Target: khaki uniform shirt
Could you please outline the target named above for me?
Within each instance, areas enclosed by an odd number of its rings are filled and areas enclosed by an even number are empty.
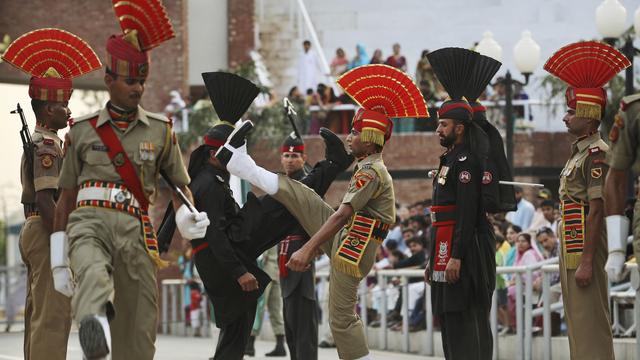
[[[564,201],[568,200],[588,206],[590,200],[602,198],[604,181],[608,168],[605,162],[605,157],[610,147],[601,139],[599,132],[578,140],[572,144],[572,154],[561,173],[560,190],[559,188],[560,199]]]
[[[621,170],[626,170],[630,169],[636,174],[640,174],[640,92],[638,94],[627,96],[622,99],[620,110],[616,116],[614,124],[609,135],[609,139],[611,142],[611,150],[608,154],[607,158],[607,162],[612,169]]]
[[[395,222],[395,200],[392,179],[382,159],[382,154],[377,153],[369,156],[359,161],[356,166],[347,191],[342,201],[343,204],[349,204],[353,208],[354,212],[364,211],[374,218],[378,219],[387,224],[391,224]]]
[[[97,180],[118,183],[123,183],[107,153],[108,149],[88,120],[97,118],[97,127],[104,126],[112,126],[136,172],[141,181],[147,199],[154,193],[160,169],[164,170],[176,186],[186,186],[190,180],[183,163],[179,147],[170,126],[170,122],[164,115],[150,113],[139,107],[136,118],[123,133],[111,120],[108,110],[105,106],[100,111],[75,120],[73,125],[69,132],[59,183],[60,188],[75,188],[86,181]]]
[[[34,150],[33,168],[30,172],[28,168],[25,155],[23,154],[21,162],[21,171],[22,195],[21,202],[26,205],[29,204],[35,204],[35,195],[37,191],[49,189],[58,190],[58,178],[63,160],[62,142],[55,132],[37,125],[32,135],[32,140],[34,144]]]

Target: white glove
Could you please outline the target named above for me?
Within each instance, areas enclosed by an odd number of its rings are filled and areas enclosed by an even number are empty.
[[[618,282],[626,275],[625,266],[627,238],[629,227],[629,221],[626,216],[618,215],[610,215],[605,218],[607,230],[607,237],[609,256],[605,268],[608,274],[610,281]]]
[[[177,227],[182,237],[188,240],[202,238],[205,236],[207,227],[210,223],[206,213],[205,212],[193,213],[189,210],[187,206],[183,204],[176,212],[175,217]]]
[[[68,247],[68,236],[63,230],[50,234],[50,259],[53,276],[55,290],[68,297],[73,295],[74,288],[72,272],[69,266]]]
[[[614,252],[609,254],[605,267],[610,281],[615,282],[621,281],[627,274],[627,270],[625,266],[625,254],[618,252]]]
[[[52,270],[55,290],[64,295],[68,297],[72,297],[74,290],[74,286],[72,274],[70,267],[58,267],[53,269]]]

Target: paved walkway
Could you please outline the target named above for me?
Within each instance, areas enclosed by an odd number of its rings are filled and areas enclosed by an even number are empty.
[[[159,335],[156,344],[156,360],[200,360],[207,359],[213,355],[216,340],[209,338],[199,338],[175,336]],[[10,333],[0,333],[0,360],[23,360],[22,352],[23,332],[12,332]],[[373,360],[430,360],[437,360],[442,359],[401,353],[378,351],[372,351]],[[272,358],[264,357],[265,353],[273,350],[275,342],[259,341],[256,344],[256,357],[246,357],[247,360],[288,359],[290,357]],[[73,332],[70,337],[67,359],[81,360],[81,353],[77,336],[77,332]],[[320,360],[338,359],[336,349],[320,349],[319,356]]]

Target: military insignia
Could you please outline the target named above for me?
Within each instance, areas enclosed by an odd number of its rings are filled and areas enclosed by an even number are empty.
[[[142,77],[146,77],[148,73],[149,68],[148,63],[143,63],[139,65],[138,66],[138,74]]]
[[[42,167],[47,169],[51,167],[53,164],[53,160],[52,156],[48,154],[44,154],[41,158],[41,163]]]
[[[466,160],[467,160],[467,156],[463,154],[460,154],[458,157],[458,161],[462,162]]]
[[[153,143],[149,142],[140,142],[139,147],[140,159],[144,161],[151,161],[155,160],[155,146]]]
[[[577,229],[573,228],[570,233],[571,238],[576,238],[578,236]]]
[[[360,172],[354,175],[354,177],[353,186],[355,190],[357,190],[363,187],[370,181],[373,179],[373,176],[365,172]]]
[[[95,151],[108,152],[108,148],[106,145],[100,144],[92,144],[91,149]]]
[[[448,175],[449,167],[447,166],[442,166],[440,169],[438,176],[438,184],[443,185],[445,185],[446,181],[447,173]]]
[[[294,152],[294,146],[289,146],[289,148],[288,152]]]
[[[352,238],[350,241],[351,246],[355,246],[354,247],[359,245],[360,243],[360,241],[356,238]]]
[[[462,183],[469,183],[471,180],[471,174],[467,171],[463,171],[459,173],[459,181]]]
[[[597,179],[601,177],[602,175],[602,168],[599,167],[591,169],[591,177],[595,179]]]
[[[592,147],[594,148],[589,148],[589,154],[591,155],[599,153],[602,150],[598,147]]]
[[[117,153],[113,158],[113,162],[115,166],[119,167],[123,165],[124,165],[125,161],[124,153],[120,152],[121,153]]]
[[[50,139],[47,138],[43,139],[43,144],[46,145],[52,146],[55,143],[53,139]]]
[[[616,143],[619,137],[619,129],[614,123],[614,126],[612,127],[608,137],[609,137],[609,139],[612,143]]]
[[[491,172],[486,171],[483,173],[482,184],[486,185],[491,183],[492,181],[492,176]]]

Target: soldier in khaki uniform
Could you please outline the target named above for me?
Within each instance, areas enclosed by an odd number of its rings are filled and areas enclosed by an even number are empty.
[[[601,139],[598,129],[606,104],[606,92],[602,87],[618,72],[624,68],[622,59],[627,59],[612,47],[592,41],[567,45],[554,54],[545,64],[545,70],[570,84],[566,92],[567,112],[563,119],[570,133],[578,139],[572,144],[571,156],[561,173],[559,194],[561,202],[562,225],[559,236],[561,244],[560,269],[562,292],[568,330],[571,359],[592,359],[608,360],[614,357],[607,292],[608,284],[605,268],[607,249],[604,222],[603,184],[608,168],[604,160],[609,146]],[[611,67],[610,71],[596,73],[593,68],[602,66],[601,56]]]
[[[107,42],[108,59],[105,79],[111,100],[98,112],[75,120],[69,132],[59,185],[62,191],[51,237],[51,247],[59,253],[57,267],[73,270],[77,284],[72,300],[73,316],[80,324],[79,337],[84,356],[88,359],[153,359],[155,350],[154,345],[157,322],[157,298],[156,267],[164,264],[159,257],[156,237],[148,215],[148,206],[156,187],[159,172],[164,171],[172,182],[191,198],[187,185],[190,180],[182,161],[180,151],[168,119],[161,115],[149,113],[139,106],[148,70],[148,45],[143,40],[151,38],[140,29],[141,37],[133,28],[124,35],[112,35]],[[209,222],[205,213],[193,214],[183,204],[176,212],[176,222],[182,236],[187,239],[203,237]],[[158,22],[158,27],[171,27],[166,18]],[[69,288],[71,283],[62,281],[58,286]],[[174,196],[173,204],[180,204],[180,199]]]
[[[362,323],[355,311],[359,283],[369,272],[375,260],[376,249],[385,237],[389,227],[395,221],[395,206],[392,179],[382,160],[382,148],[393,132],[390,117],[428,117],[426,104],[409,78],[402,72],[383,65],[358,67],[342,76],[338,82],[350,96],[364,108],[358,111],[353,120],[353,128],[346,140],[358,162],[346,193],[339,208],[335,211],[310,189],[285,175],[277,175],[257,166],[249,156],[227,144],[218,151],[217,157],[229,172],[249,181],[253,185],[259,187],[285,206],[296,218],[311,238],[303,247],[292,255],[287,265],[293,271],[306,271],[319,248],[329,255],[332,262],[330,288],[329,320],[340,358],[349,360],[356,359],[370,359],[369,352]],[[407,91],[401,95],[385,89],[402,84]],[[377,85],[371,86],[370,80]]]
[[[626,192],[620,189],[627,189],[628,170],[640,175],[640,93],[622,98],[619,113],[615,116],[615,121],[609,135],[609,139],[611,143],[611,149],[607,155],[607,163],[610,167],[605,183],[606,213],[606,219],[609,250],[609,257],[607,263],[607,271],[612,281],[620,281],[625,274],[624,263],[626,259],[627,237],[629,233],[629,220],[624,214]],[[640,258],[640,201],[636,201],[633,220],[633,246],[636,259]]]
[[[24,359],[65,359],[71,322],[71,311],[69,295],[57,292],[54,286],[48,242],[51,233],[58,194],[58,178],[63,156],[62,141],[57,134],[58,130],[65,128],[71,112],[67,106],[72,90],[71,78],[100,68],[100,62],[93,50],[76,35],[57,29],[40,29],[21,36],[10,45],[3,57],[5,61],[33,76],[29,85],[29,93],[36,120],[35,130],[32,135],[33,152],[23,154],[21,164],[22,201],[26,220],[21,232],[19,243],[20,251],[28,272],[27,296],[25,306]],[[63,61],[53,61],[49,56],[59,50],[53,48],[57,40],[66,44],[64,56],[59,57]],[[44,44],[39,55],[28,48],[36,43]],[[25,62],[21,55],[30,56],[32,60]],[[80,62],[77,54],[82,54],[86,57]],[[32,66],[38,62],[42,63],[37,66]]]

